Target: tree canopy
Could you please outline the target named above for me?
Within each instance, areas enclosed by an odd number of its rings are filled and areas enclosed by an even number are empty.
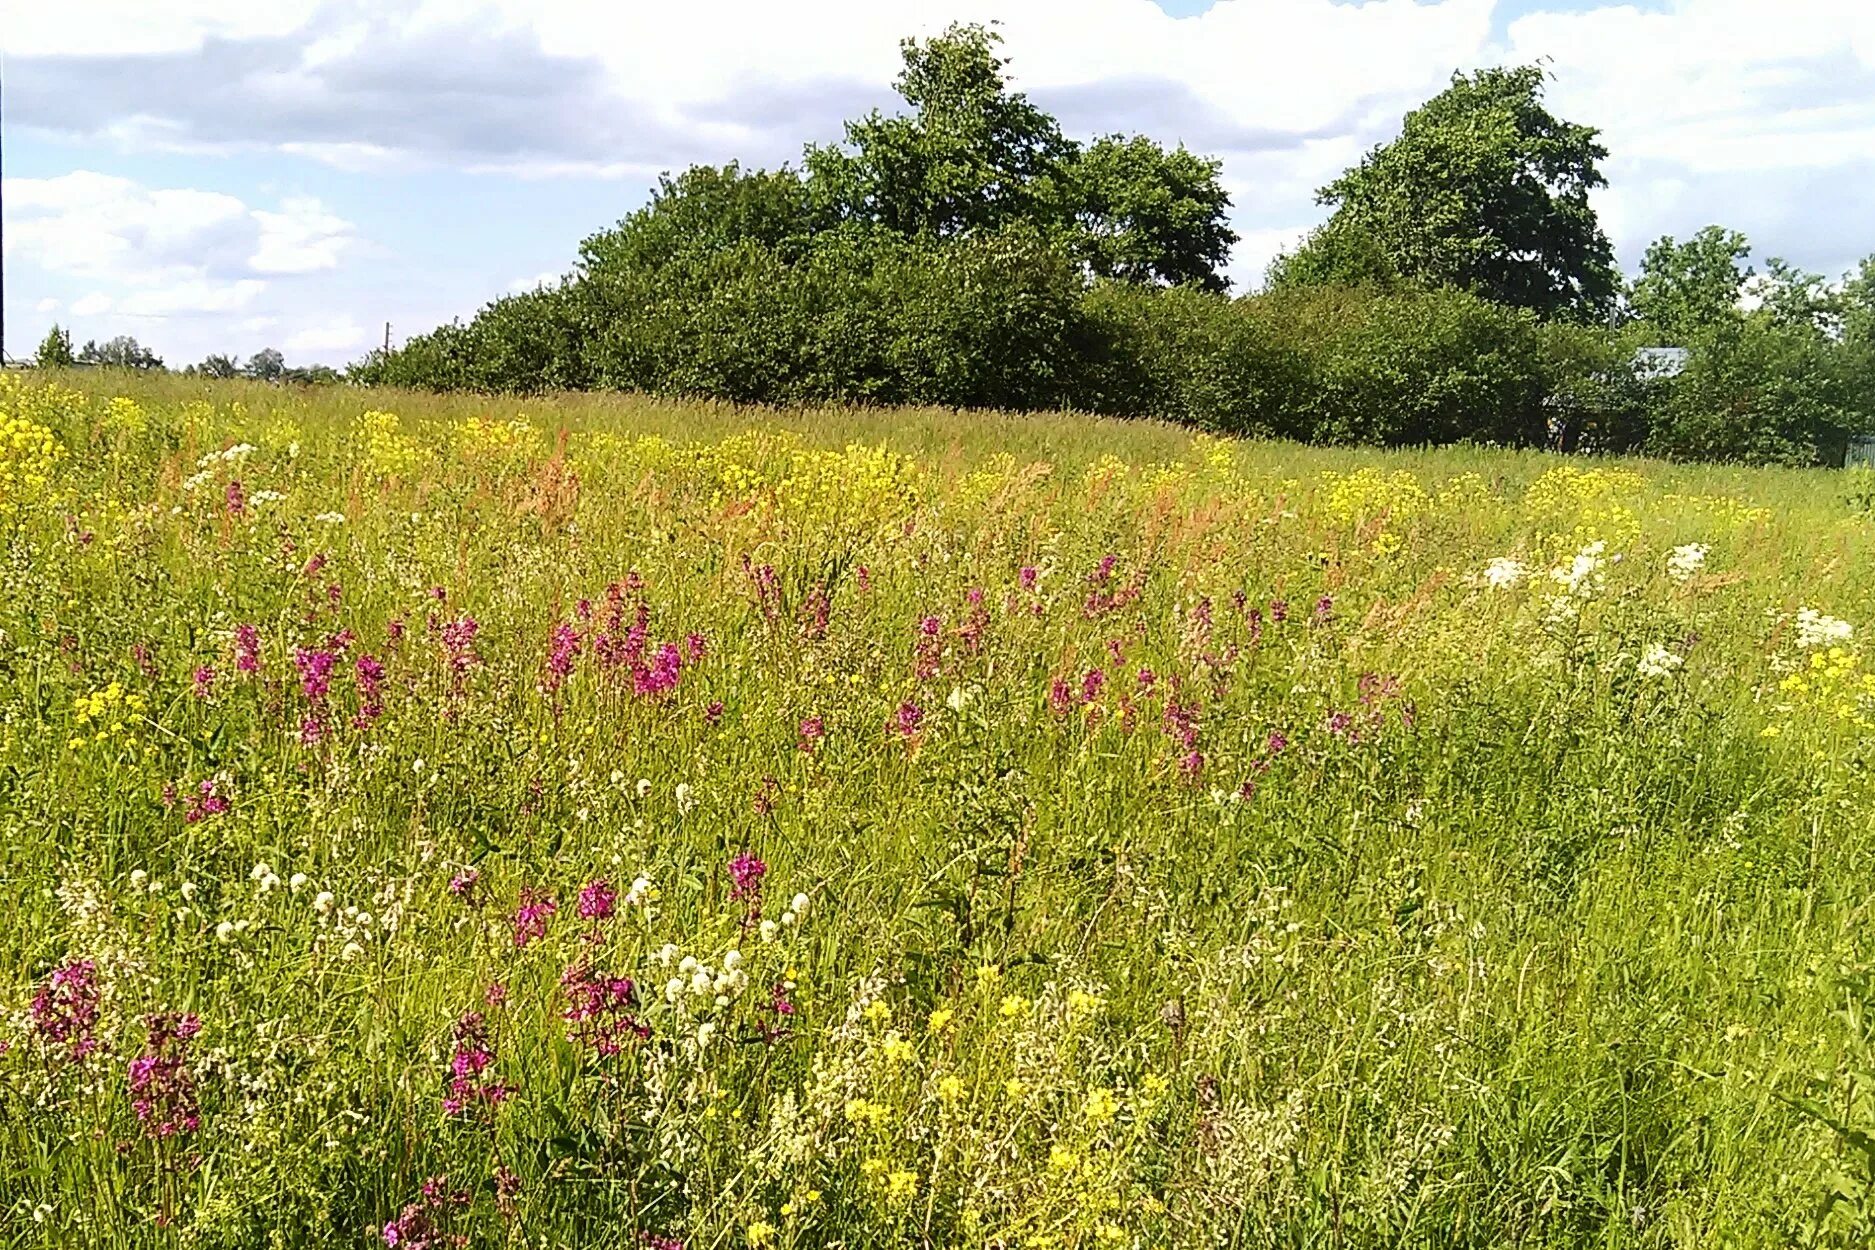
[[[1589,192],[1605,184],[1598,163],[1608,156],[1594,129],[1559,119],[1542,104],[1545,72],[1528,65],[1455,75],[1449,88],[1406,115],[1399,138],[1371,150],[1360,163],[1318,192],[1318,201],[1335,209],[1329,222],[1287,266],[1293,279],[1362,281],[1388,271],[1421,286],[1455,286],[1547,318],[1594,320],[1610,312],[1619,285],[1610,244],[1589,201]],[[1333,249],[1326,257],[1305,253]]]

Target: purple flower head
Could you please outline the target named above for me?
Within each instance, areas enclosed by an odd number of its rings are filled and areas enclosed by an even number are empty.
[[[201,665],[196,668],[192,675],[192,691],[196,698],[208,698],[212,693],[217,671],[210,665]]]
[[[1065,715],[1073,708],[1074,698],[1070,684],[1064,679],[1057,677],[1051,683],[1048,701],[1051,712],[1057,715]]]
[[[235,628],[234,635],[236,654],[236,668],[242,672],[258,672],[260,644],[258,628],[251,624],[242,624]]]
[[[100,1016],[101,989],[94,960],[85,959],[71,962],[56,969],[33,998],[29,1009],[35,1032],[44,1040],[68,1046],[72,1059],[84,1059],[98,1046],[93,1033]]]
[[[750,853],[744,852],[730,862],[729,871],[732,880],[731,901],[749,899],[760,900],[763,879],[767,871],[767,866],[764,861]]]
[[[322,703],[329,693],[331,676],[337,662],[337,656],[333,651],[296,648],[294,658],[295,666],[300,678],[302,691],[308,700],[316,705]]]
[[[522,887],[517,908],[513,918],[514,945],[518,948],[523,948],[545,936],[550,919],[557,911],[557,902],[550,894],[532,887]]]
[[[603,877],[587,883],[580,892],[577,907],[579,915],[585,919],[598,921],[611,918],[616,910],[617,893],[613,886]]]
[[[651,1031],[634,1013],[637,1003],[635,984],[630,978],[613,976],[600,972],[585,964],[577,964],[564,971],[561,982],[566,1005],[561,1015],[568,1026],[568,1039],[607,1057],[619,1054],[627,1041],[648,1039]]]
[[[1091,704],[1098,701],[1104,688],[1106,677],[1103,670],[1096,668],[1089,671],[1084,677],[1082,683],[1081,701],[1086,704]]]
[[[633,677],[633,690],[636,695],[648,697],[657,697],[668,693],[678,685],[682,663],[681,653],[675,643],[664,643],[655,653],[649,666],[639,665],[635,667]]]
[[[479,889],[480,875],[478,870],[472,868],[455,875],[448,884],[448,889],[451,894],[471,907],[480,906],[481,898]]]
[[[147,1017],[148,1041],[144,1052],[130,1062],[128,1073],[133,1109],[147,1136],[161,1140],[196,1131],[201,1125],[194,1078],[187,1064],[189,1041],[199,1032],[200,1022],[192,1013],[163,1013]]]
[[[719,723],[724,713],[724,703],[720,700],[713,700],[706,706],[704,714],[706,722],[713,727]]]
[[[917,735],[925,719],[925,712],[914,702],[907,701],[901,703],[895,713],[890,727],[903,738],[910,739]]]
[[[814,715],[801,719],[797,731],[797,749],[804,753],[812,755],[825,735],[824,721],[820,716]]]
[[[1018,580],[1020,587],[1024,590],[1031,591],[1035,589],[1038,581],[1038,569],[1031,565],[1024,565],[1019,569]]]
[[[479,1110],[493,1110],[514,1092],[488,1074],[495,1061],[495,1053],[484,1016],[479,1012],[469,1012],[459,1018],[453,1030],[454,1042],[449,1068],[450,1073],[442,1103],[445,1114],[458,1116]]]
[[[231,479],[226,487],[225,496],[226,510],[230,516],[240,517],[246,514],[246,497],[242,482],[238,479]]]

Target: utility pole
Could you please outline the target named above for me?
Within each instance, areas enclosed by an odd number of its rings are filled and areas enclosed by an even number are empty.
[[[391,322],[386,321],[384,329],[383,352],[388,355],[390,348]]]

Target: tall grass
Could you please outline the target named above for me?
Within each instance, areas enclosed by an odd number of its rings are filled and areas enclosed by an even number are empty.
[[[1213,441],[1157,424],[923,411],[763,413],[611,396],[498,401],[89,375],[0,380],[0,527],[6,536],[0,656],[0,1234],[10,1246],[1860,1246],[1875,1232],[1868,1009],[1875,696],[1857,627],[1875,618],[1875,527],[1837,474],[1593,461],[1465,449],[1387,454]]]

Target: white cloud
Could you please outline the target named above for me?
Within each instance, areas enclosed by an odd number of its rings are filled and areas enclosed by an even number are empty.
[[[7,179],[2,188],[10,219],[4,246],[40,269],[127,286],[173,284],[179,276],[207,280],[231,275],[298,273],[333,267],[353,239],[352,226],[310,197],[289,197],[274,211],[251,208],[235,195],[194,189],[150,189],[126,178],[82,170],[52,178]]]
[[[531,292],[542,286],[554,287],[560,284],[564,270],[549,270],[530,276],[518,278],[510,282],[507,289],[512,293],[526,293]]]
[[[47,297],[38,300],[35,306],[35,311],[40,314],[55,313],[62,307],[62,302],[56,298]]]
[[[25,4],[9,5],[7,38],[9,56],[148,54],[197,48],[207,39],[239,40],[290,34],[304,25],[321,7],[319,0],[269,0],[258,4],[243,0],[87,0],[82,4]]]
[[[284,349],[290,358],[302,354],[328,355],[352,352],[366,344],[368,337],[367,331],[347,315],[309,326],[285,339]]]
[[[318,200],[308,197],[293,197],[284,201],[280,213],[254,210],[252,216],[261,228],[258,243],[247,264],[257,273],[300,273],[336,267],[344,250],[353,242],[351,224],[326,209]]]

